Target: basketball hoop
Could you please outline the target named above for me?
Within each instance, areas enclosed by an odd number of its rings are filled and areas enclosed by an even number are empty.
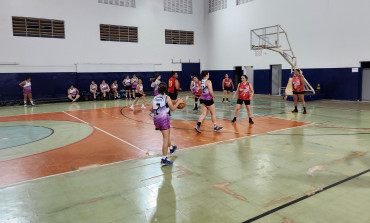
[[[255,56],[262,56],[262,49],[258,49],[260,50],[254,50],[255,52]]]

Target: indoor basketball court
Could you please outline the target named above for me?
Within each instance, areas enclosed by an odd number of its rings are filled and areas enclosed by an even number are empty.
[[[361,41],[350,33],[368,36],[370,32],[358,27],[358,17],[370,4],[359,1],[348,2],[325,0],[320,2],[256,0],[87,0],[71,1],[2,0],[0,4],[0,38],[4,44],[0,60],[0,223],[40,222],[51,223],[180,222],[259,222],[264,223],[339,222],[370,222],[368,207],[370,203],[370,107],[368,91],[370,60],[365,46],[355,46],[352,42]],[[348,31],[337,33],[338,18]],[[342,11],[347,10],[354,15],[343,22]],[[166,134],[170,135],[170,144],[166,144]],[[362,20],[370,20],[364,13]]]

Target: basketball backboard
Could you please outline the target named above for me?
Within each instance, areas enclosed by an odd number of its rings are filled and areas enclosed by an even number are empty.
[[[255,29],[251,30],[251,49],[254,50],[266,49],[275,48],[279,48],[281,47],[280,43],[279,34],[285,32],[281,29],[280,25],[274,25],[276,26],[272,26]]]

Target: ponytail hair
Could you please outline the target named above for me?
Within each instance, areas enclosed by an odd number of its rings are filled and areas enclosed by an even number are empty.
[[[209,72],[204,70],[204,71],[201,72],[201,75],[202,79],[208,75],[209,73]]]
[[[158,86],[158,92],[161,94],[166,94],[167,92],[167,84],[165,82],[161,82]]]

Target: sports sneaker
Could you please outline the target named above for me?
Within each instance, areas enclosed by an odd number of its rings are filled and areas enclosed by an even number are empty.
[[[222,130],[223,128],[224,127],[216,126],[214,128],[214,132],[217,132]]]
[[[171,149],[170,150],[171,155],[173,153],[177,150],[177,146],[173,146],[173,148]]]
[[[235,118],[230,122],[235,123],[236,122],[236,118]]]
[[[24,107],[27,107],[27,104],[25,102]]]
[[[131,110],[134,110],[134,106],[132,104],[130,107]]]
[[[194,129],[199,133],[201,133],[200,127],[197,125],[196,126]]]
[[[194,107],[193,111],[194,109],[194,111],[198,110],[198,107]]]
[[[305,111],[303,111],[303,114],[307,114],[307,112]]]
[[[31,103],[32,106],[35,106],[35,103]]]
[[[164,166],[172,165],[174,163],[168,160],[167,159],[166,157],[165,159],[161,159],[161,165]]]
[[[291,112],[294,113],[298,113],[298,110],[295,109]]]
[[[255,124],[254,123],[252,119],[249,119],[249,123],[251,124]]]

